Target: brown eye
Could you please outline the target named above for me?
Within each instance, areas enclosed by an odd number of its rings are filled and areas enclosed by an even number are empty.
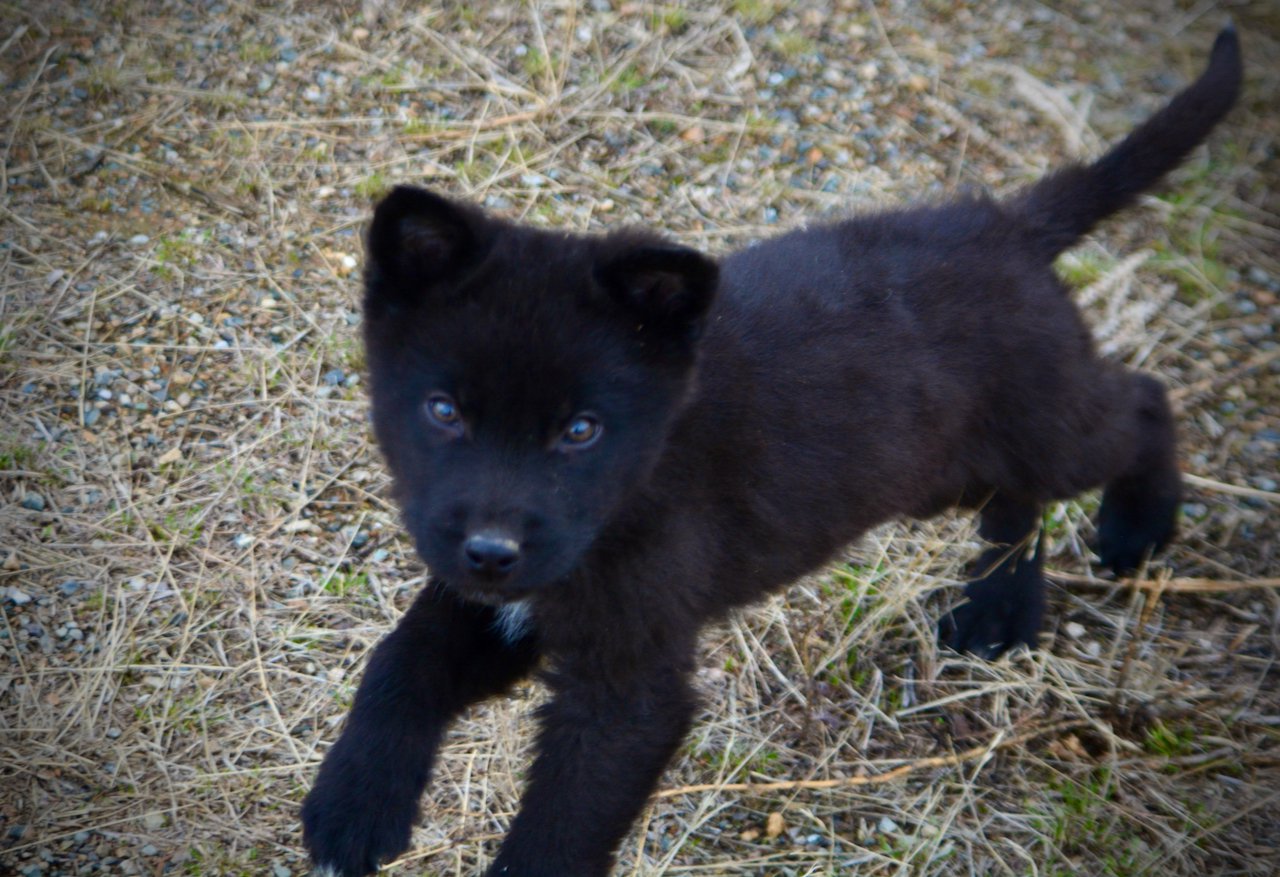
[[[561,441],[562,446],[574,449],[581,449],[589,446],[597,440],[602,432],[602,427],[595,417],[585,414],[581,414],[574,417],[569,423],[562,434]]]
[[[437,425],[449,428],[453,428],[461,423],[461,415],[455,402],[445,394],[435,394],[428,398],[425,408],[430,419]]]

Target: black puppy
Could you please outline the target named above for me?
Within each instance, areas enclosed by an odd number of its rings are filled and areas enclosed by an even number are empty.
[[[306,841],[321,872],[358,877],[405,849],[442,733],[458,712],[543,666],[554,699],[540,711],[538,750],[519,811],[489,875],[601,876],[689,726],[697,702],[688,682],[701,627],[818,567],[870,526],[899,515],[928,516],[954,506],[981,508],[980,534],[993,545],[963,604],[945,624],[951,646],[984,654],[1035,641],[1044,604],[1038,552],[1028,549],[1043,503],[1105,484],[1097,538],[1103,563],[1129,570],[1170,537],[1180,496],[1173,423],[1161,384],[1098,358],[1082,320],[1050,268],[1055,256],[1174,167],[1229,110],[1240,86],[1238,38],[1230,28],[1219,35],[1202,77],[1099,161],[1061,170],[1007,202],[974,199],[855,218],[778,237],[716,261],[641,230],[591,237],[519,226],[422,190],[399,187],[378,205],[368,236],[365,324],[375,427],[408,528],[430,569],[431,581],[369,661],[344,733],[329,752],[302,810]]]

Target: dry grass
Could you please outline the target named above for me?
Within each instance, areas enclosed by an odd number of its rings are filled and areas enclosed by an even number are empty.
[[[1119,8],[835,2],[439,4],[188,4],[122,1],[71,5],[5,3],[0,41],[0,423],[0,873],[280,874],[304,872],[297,809],[325,747],[334,739],[367,651],[393,623],[422,578],[386,498],[386,480],[366,428],[356,327],[358,233],[373,196],[396,180],[435,184],[537,223],[587,230],[630,221],[652,224],[712,251],[834,212],[979,186],[1003,192],[1064,158],[1096,151],[1198,71],[1222,9],[1145,0]],[[1276,194],[1280,17],[1266,0],[1230,4],[1244,35],[1250,75],[1245,103],[1167,188],[1062,261],[1110,352],[1162,375],[1178,389],[1191,485],[1184,538],[1135,588],[1096,581],[1088,571],[1089,499],[1056,507],[1047,522],[1058,581],[1043,650],[984,665],[938,651],[931,621],[954,600],[976,543],[966,520],[895,524],[873,532],[841,563],[705,637],[705,714],[623,852],[620,874],[1272,875],[1280,871],[1280,613],[1278,543],[1280,232]],[[412,852],[390,873],[476,874],[516,806],[536,686],[475,709],[451,733]]]

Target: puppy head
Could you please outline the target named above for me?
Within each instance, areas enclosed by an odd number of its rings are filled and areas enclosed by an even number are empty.
[[[568,577],[600,533],[652,471],[694,381],[699,336],[718,283],[717,265],[705,256],[647,233],[628,231],[597,238],[521,227],[421,189],[400,187],[379,203],[367,239],[365,323],[375,432],[394,476],[396,494],[418,549],[434,575],[478,600],[514,600]]]

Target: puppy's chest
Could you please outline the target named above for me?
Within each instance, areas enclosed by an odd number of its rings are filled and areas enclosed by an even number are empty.
[[[498,609],[494,625],[498,633],[508,645],[513,645],[533,631],[533,615],[528,599],[506,604]]]

